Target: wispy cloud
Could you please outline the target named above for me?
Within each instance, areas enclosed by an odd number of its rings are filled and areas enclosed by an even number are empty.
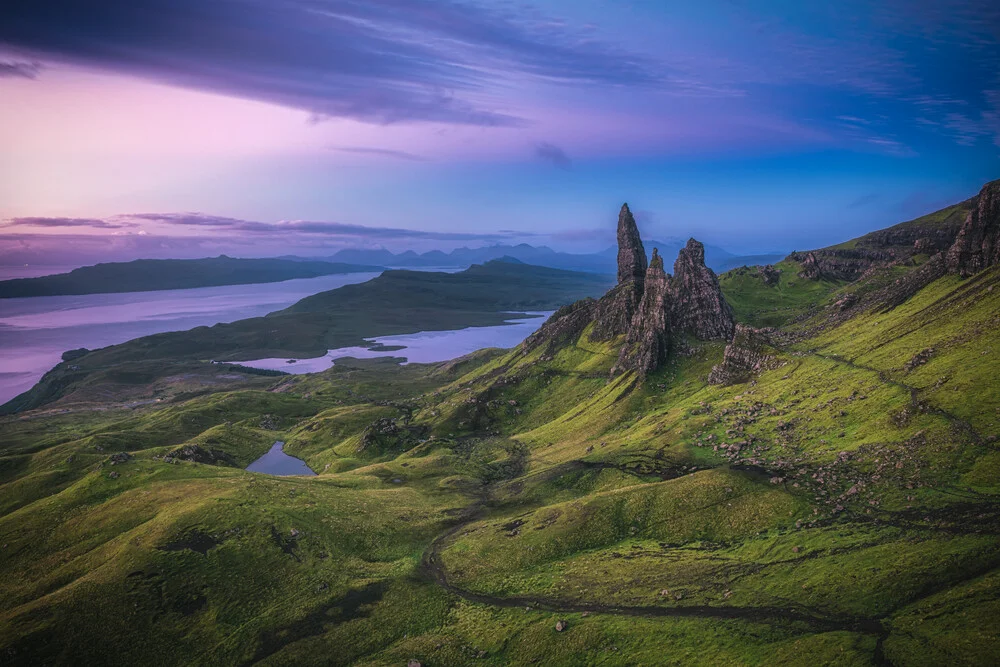
[[[413,161],[425,161],[428,159],[416,154],[404,151],[372,147],[348,146],[334,146],[330,149],[342,152],[385,157]]]
[[[87,218],[55,217],[17,217],[4,221],[0,226],[9,228],[22,227],[49,228],[49,229],[68,228],[122,229],[133,225],[123,222],[115,222],[101,219]]]
[[[536,157],[548,162],[559,169],[568,170],[572,167],[572,160],[563,149],[553,144],[546,142],[540,142],[534,146],[534,153]]]
[[[36,79],[43,68],[41,64],[36,62],[0,61],[0,78],[17,78]]]

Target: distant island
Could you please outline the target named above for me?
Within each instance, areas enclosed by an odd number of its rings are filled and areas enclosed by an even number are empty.
[[[297,261],[271,258],[257,259],[240,259],[221,255],[214,258],[192,259],[142,259],[128,262],[100,264],[78,268],[66,273],[33,278],[25,278],[0,281],[0,298],[137,292],[276,282],[297,279],[313,278],[326,275],[366,272],[381,272],[384,267],[369,265],[322,261]]]

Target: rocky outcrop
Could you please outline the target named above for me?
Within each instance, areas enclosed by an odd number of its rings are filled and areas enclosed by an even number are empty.
[[[670,308],[668,301],[669,286],[662,259],[655,248],[645,276],[642,299],[632,319],[625,342],[620,351],[619,358],[612,371],[612,375],[631,370],[643,376],[661,367],[666,360],[670,350],[670,328],[668,319]]]
[[[948,251],[946,257],[947,271],[967,277],[1000,262],[1000,179],[986,184],[973,200],[973,206],[954,243]]]
[[[647,258],[638,229],[633,216],[626,202],[621,208],[618,220],[617,234],[618,250],[618,284],[622,285],[635,281],[640,283],[640,291],[647,269]]]
[[[853,281],[874,266],[887,263],[896,259],[894,252],[890,250],[848,249],[824,249],[805,252],[792,252],[789,258],[800,263],[803,267],[798,276],[812,280]]]
[[[626,203],[622,208],[618,222],[618,284],[599,300],[587,299],[562,308],[520,346],[521,354],[528,354],[544,345],[543,359],[557,353],[560,348],[572,344],[589,329],[590,341],[623,341],[610,375],[634,372],[641,378],[663,366],[679,338],[688,335],[704,340],[731,339],[734,329],[733,313],[722,293],[717,277],[704,263],[704,245],[692,238],[680,252],[675,265],[673,279],[665,272],[663,260],[656,249],[648,265],[635,221]],[[761,275],[768,281],[776,280],[779,272],[771,267]]]
[[[758,373],[777,367],[780,363],[772,353],[773,345],[771,337],[774,332],[772,329],[758,329],[737,323],[732,341],[726,347],[722,364],[714,366],[708,377],[708,383],[726,385],[745,382]]]
[[[674,273],[669,287],[670,315],[671,326],[675,332],[690,334],[701,340],[730,340],[734,331],[734,319],[732,310],[723,295],[717,278],[713,271],[706,266],[704,260],[704,245],[691,238],[680,252],[674,266]]]
[[[626,202],[622,207],[619,215],[617,228],[618,256],[617,285],[597,303],[594,324],[589,338],[593,341],[609,341],[626,334],[642,298],[647,267],[647,260],[643,244],[633,216]]]

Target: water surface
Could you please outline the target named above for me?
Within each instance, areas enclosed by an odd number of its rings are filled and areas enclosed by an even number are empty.
[[[377,273],[353,273],[272,283],[130,293],[0,299],[0,404],[31,388],[43,374],[59,362],[64,351],[83,347],[95,349],[156,333],[184,330],[263,315],[284,308],[309,295],[374,278]]]
[[[329,369],[338,358],[350,357],[360,359],[383,357],[399,357],[404,359],[403,363],[433,363],[454,359],[486,347],[510,348],[517,345],[541,326],[553,311],[525,313],[531,317],[509,319],[506,324],[441,331],[427,331],[410,334],[384,336],[366,339],[371,346],[390,347],[402,347],[395,350],[372,349],[367,346],[346,347],[330,350],[325,356],[305,359],[272,358],[233,362],[250,367],[283,371],[295,374],[313,373]]]
[[[317,476],[315,472],[310,469],[304,461],[283,452],[284,441],[276,441],[269,451],[245,468],[248,471],[279,476],[291,476],[298,475]]]

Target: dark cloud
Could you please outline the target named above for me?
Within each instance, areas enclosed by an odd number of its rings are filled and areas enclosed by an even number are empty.
[[[36,62],[0,61],[0,78],[19,78],[36,79],[42,69],[42,65]]]
[[[167,83],[278,103],[308,111],[316,117],[346,117],[370,122],[425,121],[480,125],[519,125],[521,120],[476,100],[486,86],[518,74],[551,80],[619,85],[650,85],[660,81],[651,63],[575,32],[556,22],[538,19],[520,11],[448,1],[414,0],[35,0],[3,4],[0,10],[0,43],[37,58],[112,70]]]
[[[331,149],[338,151],[352,153],[387,157],[413,161],[426,161],[426,157],[403,151],[370,147],[351,147],[343,146],[341,147],[335,146]]]
[[[120,229],[132,226],[128,224],[99,219],[85,218],[51,217],[18,217],[7,220],[4,226],[11,227],[23,227],[27,226],[49,228],[72,228],[89,227],[99,229]]]
[[[572,161],[568,155],[559,147],[553,144],[545,142],[537,143],[534,149],[535,156],[552,164],[556,167],[562,169],[567,170],[572,167]]]

